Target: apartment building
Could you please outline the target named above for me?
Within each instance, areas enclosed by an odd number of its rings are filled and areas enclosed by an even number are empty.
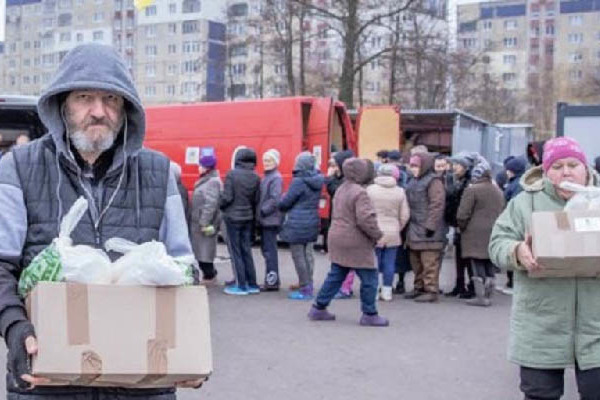
[[[133,0],[7,0],[6,15],[6,51],[0,66],[0,93],[36,95],[48,84],[64,55],[78,44],[92,42],[112,45],[122,54],[138,86],[140,96],[145,104],[174,102],[223,100],[224,95],[225,26],[222,22],[223,7],[216,2],[193,0],[156,0],[154,4],[141,11],[135,9]]]
[[[213,101],[225,100],[225,93],[226,31],[224,23],[220,22],[222,11],[213,7],[205,9],[205,5],[211,3],[198,0],[186,0],[182,1],[170,0],[157,2],[138,13],[137,17],[134,73],[140,95],[146,104],[154,104],[178,102]]]

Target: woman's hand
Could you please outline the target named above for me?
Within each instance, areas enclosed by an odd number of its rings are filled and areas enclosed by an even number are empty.
[[[532,239],[531,235],[527,234],[525,240],[519,243],[516,250],[516,254],[518,262],[522,265],[529,271],[538,271],[542,269],[542,267],[537,261],[532,252]]]

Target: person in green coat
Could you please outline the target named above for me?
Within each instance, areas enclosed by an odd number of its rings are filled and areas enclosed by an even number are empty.
[[[543,268],[532,255],[529,223],[533,211],[560,211],[574,194],[558,187],[564,181],[587,185],[599,186],[598,176],[587,164],[586,156],[578,143],[572,139],[561,137],[547,142],[544,148],[543,164],[528,171],[521,179],[523,191],[509,203],[494,225],[489,246],[489,254],[493,263],[503,268],[514,270],[514,291],[511,316],[509,346],[509,360],[520,366],[520,388],[526,399],[560,400],[564,390],[564,371],[566,367],[574,366],[580,395],[583,400],[600,400],[600,279],[590,278],[530,278],[527,272]]]

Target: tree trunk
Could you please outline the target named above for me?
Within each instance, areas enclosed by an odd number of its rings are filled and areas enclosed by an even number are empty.
[[[393,38],[392,51],[389,68],[390,70],[389,91],[388,102],[391,105],[396,103],[396,99],[395,97],[397,76],[396,75],[396,71],[398,60],[398,48],[400,40],[400,17],[396,15],[395,20],[395,29],[393,33]]]
[[[358,40],[358,18],[357,14],[358,0],[348,0],[348,12],[347,17],[344,21],[345,28],[344,44],[344,57],[342,67],[342,71],[339,83],[340,90],[339,99],[344,102],[348,109],[354,108],[354,77],[355,57]]]
[[[299,85],[300,95],[305,96],[306,94],[305,65],[305,34],[304,25],[306,14],[306,8],[305,4],[300,5],[299,20],[299,38],[300,42],[299,51]]]
[[[293,31],[293,21],[294,13],[292,9],[291,5],[288,5],[288,14],[286,17],[286,25],[285,23],[286,30],[285,35],[286,43],[284,43],[285,51],[285,62],[286,74],[288,86],[288,92],[291,96],[296,94],[294,74],[293,67],[293,48],[294,44]]]

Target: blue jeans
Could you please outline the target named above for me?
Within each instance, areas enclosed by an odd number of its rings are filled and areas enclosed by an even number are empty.
[[[261,251],[264,258],[266,266],[265,277],[265,284],[269,286],[280,286],[280,280],[278,266],[277,236],[279,231],[279,227],[261,227]]]
[[[231,254],[233,264],[235,268],[236,274],[237,285],[242,288],[250,286],[257,286],[255,268],[252,256],[251,247],[253,223],[251,221],[242,223],[235,223],[226,221],[227,233],[229,240],[229,247]]]
[[[318,294],[315,304],[316,308],[321,309],[325,309],[330,303],[342,285],[347,275],[352,269],[333,263],[332,262],[331,268]],[[376,302],[378,278],[378,271],[375,269],[354,269],[354,270],[359,277],[361,282],[360,291],[361,309],[364,314],[377,314]]]
[[[393,283],[396,266],[396,258],[398,249],[398,245],[393,247],[389,247],[377,248],[375,250],[377,258],[379,272],[383,274],[383,286],[387,286],[391,287]]]

